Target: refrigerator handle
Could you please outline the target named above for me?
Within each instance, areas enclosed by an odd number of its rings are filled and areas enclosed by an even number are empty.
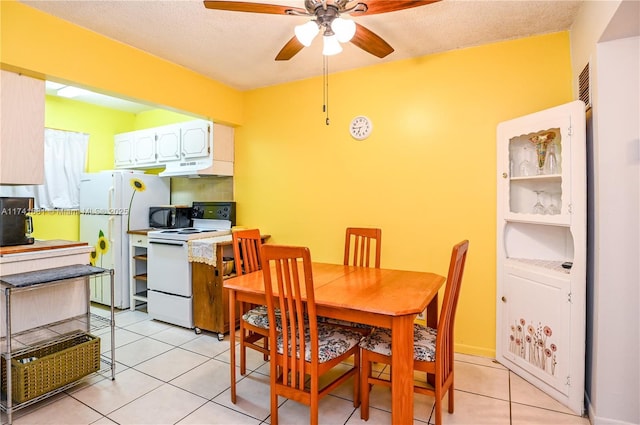
[[[113,211],[114,209],[113,201],[114,199],[115,191],[115,187],[113,186],[111,186],[108,191],[109,195],[108,196],[108,205],[109,211]]]
[[[113,245],[114,239],[113,228],[115,217],[113,216],[109,216],[108,223],[108,238],[109,242]]]

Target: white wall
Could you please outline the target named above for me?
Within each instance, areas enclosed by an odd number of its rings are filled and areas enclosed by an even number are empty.
[[[588,135],[590,155],[589,182],[589,251],[587,351],[586,392],[590,419],[594,425],[611,424],[640,424],[640,328],[640,296],[639,292],[640,272],[640,205],[640,42],[638,37],[640,30],[640,7],[637,1],[594,2],[589,0],[583,6],[571,34],[574,82],[588,61],[591,65],[592,117],[593,127]]]
[[[638,238],[640,227],[640,36],[601,43],[597,46],[597,92],[594,99],[594,192],[597,211],[595,218],[594,240],[596,251],[594,267],[594,315],[593,364],[590,399],[595,423],[608,423],[609,419],[619,423],[640,424],[640,376],[639,321],[640,243]]]

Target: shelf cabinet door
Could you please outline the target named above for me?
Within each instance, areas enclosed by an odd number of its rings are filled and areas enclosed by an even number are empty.
[[[586,293],[586,127],[584,102],[577,101],[500,123],[497,129],[497,242],[496,359],[508,368],[579,414],[584,413],[584,364]]]
[[[570,379],[569,365],[572,348],[570,330],[571,310],[569,277],[551,272],[538,272],[533,269],[506,266],[504,272],[505,285],[499,308],[502,310],[502,328],[498,330],[501,334],[502,356],[564,395],[568,394],[567,383]]]

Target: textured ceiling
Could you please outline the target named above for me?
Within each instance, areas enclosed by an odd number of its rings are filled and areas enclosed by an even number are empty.
[[[290,60],[275,62],[274,57],[293,35],[294,26],[309,21],[308,17],[232,12],[206,9],[202,1],[190,0],[161,1],[101,0],[96,1],[76,0],[68,1],[20,0],[25,4],[202,74],[240,90],[252,89],[322,75],[321,37],[317,37],[311,46],[304,49]],[[356,22],[366,27],[387,41],[396,50],[382,60],[348,43],[343,45],[344,52],[329,58],[329,72],[335,72],[489,43],[570,29],[582,1],[458,0],[444,0],[437,3],[405,10],[368,16],[352,17]],[[304,0],[268,0],[264,3],[304,8]]]

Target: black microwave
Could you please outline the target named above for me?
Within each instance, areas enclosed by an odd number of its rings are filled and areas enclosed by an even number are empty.
[[[164,205],[166,206],[153,206],[149,207],[149,227],[152,228],[164,229],[177,228],[187,228],[191,226],[192,207],[184,206]]]

